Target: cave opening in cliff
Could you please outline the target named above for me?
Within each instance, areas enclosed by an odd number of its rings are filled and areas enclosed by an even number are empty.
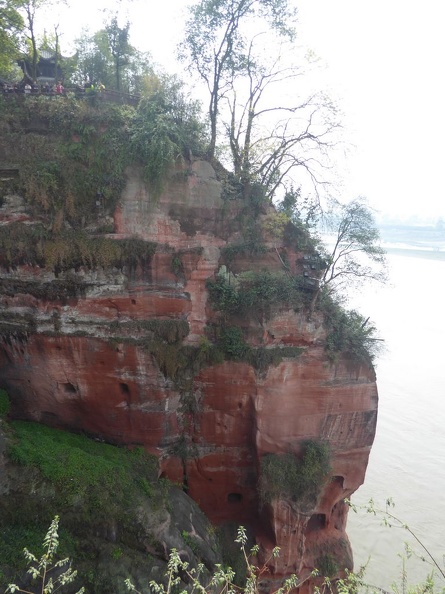
[[[345,488],[344,487],[344,477],[342,476],[333,476],[331,479],[331,483],[334,484],[341,489]]]
[[[230,493],[227,495],[227,499],[228,503],[239,503],[242,501],[243,497],[241,493]]]
[[[317,514],[313,514],[310,518],[307,524],[306,529],[306,534],[317,531],[322,530],[326,527],[326,515],[321,513]]]
[[[129,386],[125,383],[120,383],[119,386],[120,386],[121,394],[125,396],[129,396],[130,395],[130,391]]]
[[[76,393],[77,391],[76,387],[71,383],[69,382],[63,384],[64,390],[67,393]]]

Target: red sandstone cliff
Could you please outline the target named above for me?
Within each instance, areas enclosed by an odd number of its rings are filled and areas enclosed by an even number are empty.
[[[116,268],[91,271],[81,267],[74,273],[83,286],[81,293],[49,297],[27,289],[27,283],[53,285],[57,280],[52,271],[36,266],[24,265],[0,272],[4,286],[14,287],[0,295],[1,314],[12,326],[18,319],[30,321],[25,331],[9,331],[0,344],[1,384],[11,392],[14,416],[82,431],[120,444],[141,444],[159,457],[163,475],[183,484],[212,521],[252,524],[260,547],[260,560],[267,559],[273,546],[281,547],[281,556],[269,562],[271,576],[276,579],[294,572],[304,578],[327,552],[335,558],[340,568],[351,567],[352,559],[345,529],[347,510],[343,501],[362,484],[376,425],[377,392],[373,367],[340,357],[334,365],[327,357],[323,346],[326,332],[319,313],[309,320],[306,313],[277,304],[267,317],[254,314],[235,320],[253,347],[302,346],[301,356],[287,359],[259,371],[247,362],[225,360],[201,365],[183,358],[188,351],[192,359],[202,354],[207,327],[219,317],[210,304],[206,282],[220,270],[222,248],[239,240],[242,234],[241,204],[222,200],[220,184],[210,164],[197,160],[185,170],[178,166],[157,202],[150,199],[137,169],[128,170],[127,184],[115,214],[115,240],[134,236],[158,244],[152,258],[130,272]],[[332,474],[314,505],[306,507],[282,498],[261,506],[257,489],[261,456],[268,453],[300,453],[303,440],[318,439],[330,444]],[[232,271],[280,269],[281,264],[274,241],[268,242],[266,251],[254,257],[239,256],[232,262]],[[156,348],[144,348],[143,340],[153,340],[153,328],[148,321],[165,322],[178,321],[182,334],[167,338]],[[303,255],[294,248],[281,246],[295,272]],[[11,213],[6,202],[1,211],[2,225],[17,219],[17,208]]]

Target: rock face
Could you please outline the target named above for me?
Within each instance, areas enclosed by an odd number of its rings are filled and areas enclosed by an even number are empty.
[[[259,563],[269,558],[272,547],[280,546],[281,556],[268,562],[271,582],[295,572],[303,579],[327,557],[334,560],[336,569],[352,568],[352,557],[345,529],[347,509],[343,501],[362,484],[376,427],[377,392],[373,367],[341,356],[333,363],[323,350],[327,331],[320,312],[308,319],[307,311],[277,303],[266,313],[254,309],[244,316],[231,315],[231,326],[241,328],[249,347],[272,352],[285,347],[302,347],[299,356],[283,356],[273,364],[258,367],[243,359],[209,360],[209,328],[215,328],[222,316],[212,307],[206,282],[226,265],[231,272],[281,270],[283,253],[291,271],[303,275],[304,250],[267,236],[263,251],[250,256],[241,250],[227,263],[222,249],[241,243],[245,221],[241,201],[223,199],[221,184],[208,162],[178,163],[158,201],[149,197],[138,168],[128,169],[126,187],[114,216],[115,230],[107,239],[118,241],[134,237],[157,244],[151,257],[131,268],[86,269],[82,267],[56,275],[50,269],[25,264],[1,271],[0,313],[4,328],[0,351],[0,383],[11,394],[13,416],[80,431],[117,444],[139,444],[158,456],[163,476],[182,484],[213,523],[234,522],[251,526],[260,546]],[[284,497],[262,504],[257,491],[262,457],[266,454],[300,453],[304,440],[318,440],[328,444],[331,452],[331,474],[315,501],[306,506]],[[8,216],[8,202],[1,210],[2,226],[27,215],[19,199],[8,201],[16,206]],[[66,292],[48,291],[71,278],[78,289]],[[265,220],[273,210],[262,207],[257,218]]]

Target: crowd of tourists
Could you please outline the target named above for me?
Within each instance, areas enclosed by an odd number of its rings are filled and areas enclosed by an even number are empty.
[[[31,82],[27,81],[21,81],[23,82],[13,84],[6,82],[3,83],[3,94],[20,94],[29,95],[33,94],[62,95],[65,93],[65,88],[60,80],[53,84],[45,83],[40,84],[36,81]]]
[[[45,83],[40,84],[36,81],[21,81],[23,82],[13,84],[6,82],[2,82],[3,92],[5,94],[15,94],[34,95],[38,94],[51,95],[65,95],[65,88],[60,80],[53,84]],[[105,90],[105,86],[100,82],[98,83],[85,83],[69,90],[77,93],[99,93]]]

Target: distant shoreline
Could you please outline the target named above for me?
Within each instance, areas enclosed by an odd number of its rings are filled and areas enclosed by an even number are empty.
[[[445,261],[445,251],[438,250],[432,249],[423,249],[394,247],[382,245],[383,249],[385,250],[388,255],[396,255],[412,257],[427,259],[440,260]]]

